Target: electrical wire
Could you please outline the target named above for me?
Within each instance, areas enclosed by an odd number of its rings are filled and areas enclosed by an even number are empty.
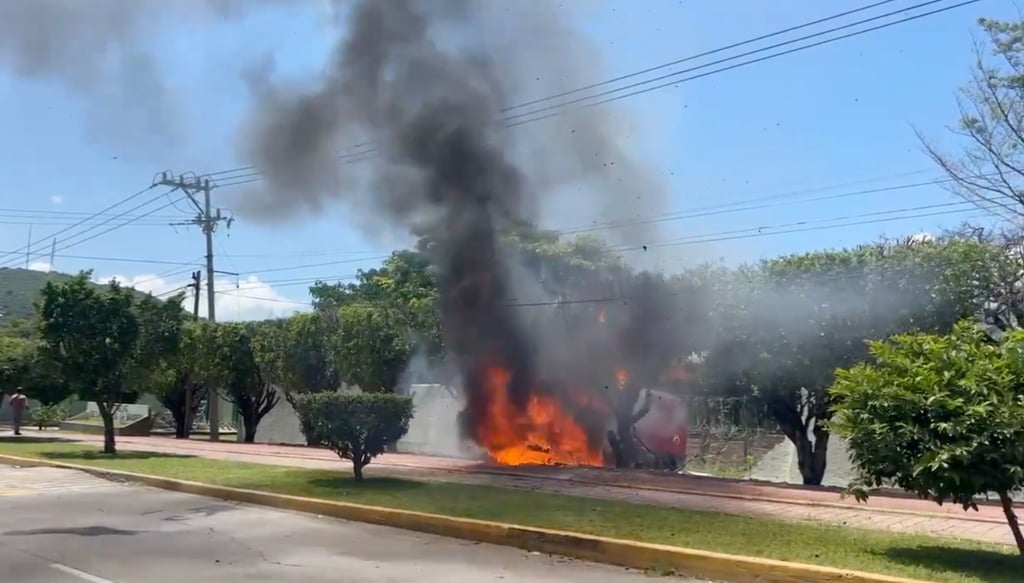
[[[624,86],[504,118],[503,123],[514,122],[511,126],[519,125],[518,120],[586,103],[585,107],[596,106],[672,86],[680,82],[693,80],[772,59],[883,29],[937,14],[978,2],[980,0],[965,0],[959,3],[906,17],[794,48],[778,52],[698,75],[677,79],[686,74],[736,60],[849,29],[911,11],[948,1],[946,0],[929,0],[908,7],[806,35],[734,55]],[[667,79],[676,79],[670,82],[648,87],[651,83],[658,83]],[[530,122],[553,117],[546,116],[525,121]],[[630,92],[623,95],[617,95],[624,91]],[[641,87],[645,89],[632,91]]]
[[[496,121],[509,128],[553,117],[561,113],[549,113],[554,109],[563,109],[592,99],[611,96],[598,102],[585,104],[580,107],[588,107],[611,102],[761,62],[931,16],[975,3],[980,0],[965,0],[955,4],[916,14],[817,42],[782,51],[689,77],[630,92],[624,95],[612,94],[636,88],[707,67],[829,34],[939,3],[948,0],[930,0],[907,7],[781,43],[775,44],[709,63],[589,96],[578,98],[562,104],[502,118]],[[708,51],[581,88],[507,107],[502,111],[510,111],[595,88],[714,54],[840,18],[880,6],[890,2],[877,2],[865,6]],[[250,172],[239,176],[225,177],[226,182],[217,186],[233,186],[261,181],[261,174],[252,164],[231,169],[211,172],[202,175],[208,177],[220,176],[241,172]],[[371,141],[349,147],[353,150],[369,147],[372,149],[338,155],[340,159],[347,160],[376,152]],[[526,119],[521,118],[545,112],[541,117]],[[229,182],[236,179],[247,179],[239,182]],[[356,160],[361,161],[376,158],[373,157]]]
[[[163,197],[167,193],[162,193],[157,196],[116,215],[110,217],[98,223],[93,224],[84,230],[80,230],[70,235],[69,239],[62,240],[60,245],[54,248],[55,251],[62,251],[74,247],[121,228],[139,220],[139,218],[148,216],[171,206],[170,202],[140,215],[129,214],[149,205]],[[110,227],[100,232],[80,240],[74,239],[125,216],[130,217],[123,222]],[[58,234],[72,230],[69,227],[50,236],[39,239],[44,240],[53,238]],[[14,264],[9,260],[4,260],[0,267],[8,267]],[[85,220],[77,222],[74,226],[85,224]],[[130,197],[118,204],[122,204],[132,198]],[[30,246],[26,246],[20,250],[27,250]],[[44,252],[40,256],[49,254]],[[106,209],[100,212],[105,212],[110,209]]]
[[[152,190],[157,185],[151,185],[89,216],[95,217],[109,212],[121,205],[137,198]],[[86,222],[87,218],[51,234],[39,239],[46,240],[52,239],[70,230],[76,226],[80,225]],[[12,254],[20,253],[31,247],[31,243],[14,251],[6,254],[0,255],[0,260]]]
[[[973,208],[961,208],[971,203],[959,202],[914,207],[824,219],[816,221],[806,221],[747,229],[745,233],[738,231],[727,231],[696,236],[690,239],[655,242],[642,246],[613,249],[612,251],[648,250],[653,247],[663,247],[698,244],[730,240],[755,238],[811,231],[815,231],[919,218],[961,213],[979,209]],[[302,283],[300,278],[293,280],[285,280],[277,284],[265,281],[260,283],[268,288],[286,287]],[[327,281],[333,278],[321,276],[310,278],[306,282]],[[811,226],[813,223],[842,221],[848,221],[842,224]],[[268,301],[277,301],[273,298],[250,296],[241,295],[250,299]],[[309,303],[280,299],[284,303]],[[561,302],[550,302],[536,305],[557,305]],[[946,209],[925,213],[921,210]],[[899,216],[884,216],[896,213],[904,213]],[[764,229],[785,229],[765,232]],[[599,301],[611,301],[606,299]]]
[[[627,295],[613,295],[600,297],[552,301],[524,302],[509,302],[501,305],[510,308],[563,306],[581,304],[595,304],[619,302],[628,303],[632,298]],[[856,279],[919,271],[923,269],[921,265],[906,266],[878,269],[867,271],[816,277],[815,282],[846,279]],[[289,300],[284,298],[269,298],[260,296],[240,295],[239,297],[259,301],[306,306],[310,305],[310,301]],[[932,264],[924,267],[931,270],[942,270],[963,266],[962,262],[949,261]],[[983,269],[991,267],[988,263],[979,262],[971,265],[978,269]],[[666,296],[677,296],[693,293],[687,290],[678,292],[668,292]],[[734,288],[726,286],[717,291],[726,291]]]

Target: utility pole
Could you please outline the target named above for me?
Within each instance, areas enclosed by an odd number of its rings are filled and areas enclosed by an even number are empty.
[[[26,248],[25,259],[25,267],[26,271],[29,267],[30,263],[31,250],[32,244],[32,226],[30,223],[28,230],[28,243]]]
[[[193,420],[192,415],[193,401],[193,384],[190,378],[185,388],[184,400],[183,425],[183,438],[187,438],[190,436]],[[192,273],[192,282],[187,287],[191,288],[193,292],[193,320],[198,322],[199,316],[200,296],[202,272],[198,270]]]
[[[184,192],[197,210],[197,216],[188,223],[200,227],[205,236],[208,321],[216,322],[215,305],[216,299],[215,294],[213,236],[219,223],[226,222],[226,226],[230,227],[232,219],[223,216],[219,207],[214,214],[211,204],[211,192],[214,187],[208,178],[180,175],[176,177],[170,172],[164,170],[153,184],[169,186]],[[210,441],[219,441],[220,417],[219,412],[220,396],[212,386],[209,391],[208,404]],[[202,201],[196,199],[201,195]]]
[[[186,286],[194,290],[193,317],[196,322],[199,318],[199,311],[201,283],[201,278],[202,276],[201,271],[196,270],[191,274],[192,282]]]
[[[50,254],[49,261],[49,269],[52,273],[54,271],[54,267],[56,248],[56,237],[52,241]]]

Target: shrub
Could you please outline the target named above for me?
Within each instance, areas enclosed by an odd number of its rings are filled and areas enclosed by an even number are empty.
[[[31,422],[41,430],[45,427],[56,427],[67,418],[67,413],[64,408],[59,405],[42,405],[33,409],[32,414]]]
[[[340,457],[352,461],[355,480],[363,480],[363,469],[372,459],[385,451],[388,445],[396,442],[407,433],[413,413],[412,398],[389,394],[353,394],[338,392],[295,394],[295,407],[308,440],[333,451]]]
[[[952,501],[966,508],[977,508],[976,499],[992,492],[997,493],[1020,553],[1024,556],[1024,538],[1013,507],[1012,493],[1024,486],[1024,387],[1020,380],[1024,374],[1024,332],[1013,332],[1006,343],[994,344],[971,322],[962,322],[948,335],[918,334],[899,335],[882,342],[871,342],[872,362],[837,371],[835,383],[831,390],[835,412],[832,428],[847,439],[852,458],[860,473],[852,485],[853,493],[863,500],[871,489],[893,482],[904,489],[940,503]]]

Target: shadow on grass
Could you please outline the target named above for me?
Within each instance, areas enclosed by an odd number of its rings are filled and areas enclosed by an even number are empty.
[[[184,459],[197,457],[191,455],[169,454],[155,452],[137,451],[125,451],[114,454],[106,454],[101,451],[91,450],[81,450],[77,451],[51,452],[40,452],[40,457],[53,460],[71,462],[78,460],[94,461],[101,460],[138,460],[161,459]]]
[[[411,494],[429,486],[425,483],[386,477],[366,477],[362,482],[358,482],[350,475],[341,474],[336,477],[312,477],[307,482],[310,493],[320,497],[328,497],[342,500],[348,496],[355,494],[368,493],[385,498],[390,495],[397,497]]]
[[[1024,556],[998,553],[993,551],[960,549],[938,546],[923,546],[910,548],[894,548],[885,552],[885,556],[895,562],[908,565],[925,567],[937,571],[942,571],[981,578],[986,582],[997,583],[1020,583],[1024,578]]]
[[[5,435],[7,436],[0,436],[0,444],[33,444],[54,443],[58,442],[63,443],[67,443],[69,442],[65,439],[46,437],[24,436]]]

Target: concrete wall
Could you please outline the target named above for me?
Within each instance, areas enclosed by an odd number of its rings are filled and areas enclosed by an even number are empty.
[[[290,404],[283,396],[283,391],[279,391],[281,398],[275,406],[263,419],[258,426],[255,441],[261,443],[299,445],[306,445],[306,440],[301,431],[298,416]]]
[[[464,406],[455,389],[439,384],[414,384],[409,386],[407,394],[412,397],[414,405],[414,415],[407,434],[397,445],[398,452],[416,454],[460,457],[468,454],[467,445],[458,437],[457,416]]]
[[[455,389],[438,384],[414,384],[409,387],[407,394],[413,398],[414,414],[408,433],[397,445],[398,451],[405,453],[446,456],[461,456],[467,454],[467,448],[457,436],[456,417],[463,406]],[[256,437],[258,443],[305,445],[305,438],[301,431],[297,413],[283,397],[260,423]]]

